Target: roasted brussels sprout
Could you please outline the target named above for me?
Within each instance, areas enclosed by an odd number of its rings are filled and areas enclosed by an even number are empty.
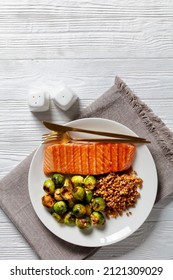
[[[78,218],[84,217],[84,216],[86,213],[86,207],[82,204],[75,204],[72,211],[73,211],[73,214]]]
[[[65,180],[63,186],[64,186],[68,187],[72,189],[73,187],[73,186],[72,182],[70,178],[65,178]]]
[[[72,182],[74,186],[82,186],[83,185],[84,179],[82,176],[78,175],[74,175],[71,179]]]
[[[55,173],[54,175],[53,173],[52,180],[54,183],[56,188],[61,187],[63,186],[65,179],[65,177],[61,174]]]
[[[53,194],[55,190],[55,185],[53,181],[51,180],[53,179],[47,179],[44,181],[43,188],[46,193]]]
[[[61,189],[61,195],[64,200],[69,200],[73,199],[73,196],[72,191],[70,187],[63,186]]]
[[[76,203],[76,201],[73,197],[73,199],[67,201],[69,208],[72,209]]]
[[[90,190],[86,190],[85,193],[85,199],[86,203],[90,203],[93,197],[93,192]]]
[[[92,206],[94,211],[103,211],[105,209],[106,203],[105,205],[105,200],[101,197],[98,197],[94,198],[94,199],[92,203]]]
[[[100,226],[105,224],[105,220],[104,216],[101,212],[95,211],[90,215],[91,221],[93,226]]]
[[[45,207],[50,208],[52,208],[54,205],[55,201],[53,197],[49,194],[47,194],[43,196],[42,199],[42,203]]]
[[[64,222],[64,220],[62,216],[54,212],[53,211],[52,215],[56,220],[57,222],[62,223]]]
[[[92,211],[92,209],[90,205],[87,204],[85,205],[86,209],[86,215],[89,216],[91,215]]]
[[[97,182],[95,177],[90,175],[86,176],[84,180],[84,184],[87,189],[92,190],[95,188]]]
[[[62,192],[61,188],[57,188],[54,193],[54,196],[55,200],[59,201],[63,200],[62,196],[61,195],[61,190]]]
[[[73,190],[73,195],[76,200],[78,200],[82,201],[84,199],[85,195],[85,189],[84,188],[80,186],[76,186]]]
[[[53,207],[54,210],[57,214],[62,215],[67,212],[67,206],[65,202],[63,201],[59,201],[55,203]]]
[[[83,218],[76,218],[76,226],[80,228],[81,229],[87,229],[91,227],[91,221],[89,217],[85,217]]]
[[[74,216],[73,212],[69,211],[71,212],[69,212],[66,214],[65,215],[64,219],[64,223],[68,225],[75,225],[76,219],[75,214]]]

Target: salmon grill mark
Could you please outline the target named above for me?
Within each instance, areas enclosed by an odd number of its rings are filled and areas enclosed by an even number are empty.
[[[88,155],[89,157],[88,150],[88,145],[82,145],[81,148],[81,162],[82,170],[82,174],[89,174],[89,162]]]
[[[74,154],[73,152],[74,160],[74,173],[79,174],[81,174],[78,172],[81,172],[81,152],[80,150],[81,146],[77,144],[75,145],[74,146]]]
[[[91,145],[93,144],[89,145],[88,146],[88,160],[89,170],[89,174],[95,174],[96,172],[96,160],[95,162],[96,152],[95,145]]]
[[[69,144],[69,148],[67,150],[66,148],[67,154],[67,170],[72,170],[72,173],[74,173],[74,157],[73,159],[74,149],[73,151],[74,146]]]
[[[61,164],[60,155],[61,157],[60,152],[60,146],[56,147],[58,148],[55,147],[56,152],[54,156],[54,164],[55,162],[54,166],[54,170],[56,170],[56,166],[59,166],[61,169]]]

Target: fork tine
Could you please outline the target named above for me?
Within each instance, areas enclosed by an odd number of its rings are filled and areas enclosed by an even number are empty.
[[[63,141],[67,142],[71,139],[67,137],[68,138],[65,138],[63,137],[64,133],[58,134],[53,134],[51,133],[46,136],[42,136],[42,140],[43,140],[42,144],[46,144],[46,143],[58,141],[59,142],[65,142]]]
[[[43,140],[42,144],[44,144],[52,142],[59,141],[59,142],[62,141],[66,133],[67,134],[66,132],[61,132],[53,131],[42,135],[42,142]]]
[[[54,141],[59,140],[60,142],[61,138],[54,137],[50,137],[48,138],[42,139],[42,141]]]
[[[58,134],[62,135],[62,133],[59,133],[55,131],[54,131],[41,135],[43,136],[56,135],[60,135]]]
[[[62,139],[60,137],[52,136],[50,137],[46,137],[41,139],[43,140],[56,139]]]
[[[49,134],[51,135],[43,135],[42,138],[57,137],[60,137],[56,135],[53,135]]]
[[[43,134],[42,137],[44,139],[51,137],[62,137],[63,133],[59,134],[55,132],[55,133],[50,132],[52,133]]]
[[[44,140],[52,138],[57,138],[57,136],[48,136],[46,137],[42,137],[43,141]]]

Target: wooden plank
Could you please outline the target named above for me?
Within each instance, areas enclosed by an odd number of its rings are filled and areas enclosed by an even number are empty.
[[[106,1],[102,3],[97,3],[94,1],[87,2],[77,1],[79,5],[73,5],[68,1],[63,2],[61,1],[55,1],[51,3],[48,1],[44,1],[44,3],[33,2],[33,3],[22,1],[22,4],[0,4],[0,32],[6,34],[13,34],[19,33],[23,34],[40,33],[51,33],[82,32],[104,32],[119,31],[124,33],[127,32],[140,32],[142,27],[149,28],[151,27],[155,29],[159,28],[161,32],[171,25],[169,19],[172,15],[172,10],[173,5],[170,0],[167,5],[156,2],[152,5],[147,3],[143,5],[134,1],[132,5],[126,3],[126,6],[123,2],[115,1],[110,4]]]
[[[118,75],[123,78],[128,85],[133,89],[138,96],[145,100],[150,99],[154,99],[173,98],[172,91],[173,85],[173,81],[172,77],[173,73],[173,59],[129,59],[125,60],[123,59],[89,59],[82,60],[78,59],[70,60],[66,59],[58,60],[49,60],[45,61],[39,60],[34,61],[26,60],[1,61],[0,66],[0,100],[8,100],[9,102],[15,100],[22,100],[27,102],[27,96],[30,89],[36,87],[56,88],[58,82],[63,81],[69,85],[78,95],[81,100],[87,100],[97,98],[114,83],[114,77]]]
[[[84,37],[82,32],[73,33],[53,34],[22,34],[22,36],[19,34],[0,34],[0,59],[49,59],[54,58],[61,59],[65,57],[70,59],[78,58],[82,59],[87,58],[101,58],[103,57],[108,58],[117,57],[125,59],[128,58],[168,58],[173,56],[173,50],[172,46],[173,38],[173,34],[171,33],[160,34],[160,30],[154,33],[152,29],[147,30],[141,30],[140,34],[127,32],[127,34],[122,34],[122,32],[103,32],[99,34],[98,32],[87,32]]]
[[[172,21],[168,19],[173,16],[173,1],[167,1],[163,3],[154,1],[139,3],[135,1],[130,1],[127,6],[126,1],[111,1],[108,3],[107,1],[95,2],[96,1],[84,2],[76,1],[74,6],[74,2],[64,1],[48,1],[44,4],[25,1],[22,4],[18,2],[15,4],[8,0],[6,4],[1,3],[0,18],[0,51],[0,59],[51,59],[56,58],[60,59],[65,58],[110,58],[115,57],[124,58],[154,58],[158,57],[162,58],[171,57],[173,53],[172,43],[173,35],[171,31],[173,26]]]

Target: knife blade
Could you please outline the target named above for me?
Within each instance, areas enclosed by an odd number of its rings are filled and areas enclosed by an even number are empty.
[[[68,131],[81,132],[92,134],[104,136],[116,138],[119,138],[133,140],[138,139],[138,140],[146,142],[146,140],[147,139],[134,136],[122,134],[107,132],[96,131],[85,129],[73,127],[51,123],[52,122],[43,121],[44,126],[49,129],[53,131],[58,131],[64,132]]]

